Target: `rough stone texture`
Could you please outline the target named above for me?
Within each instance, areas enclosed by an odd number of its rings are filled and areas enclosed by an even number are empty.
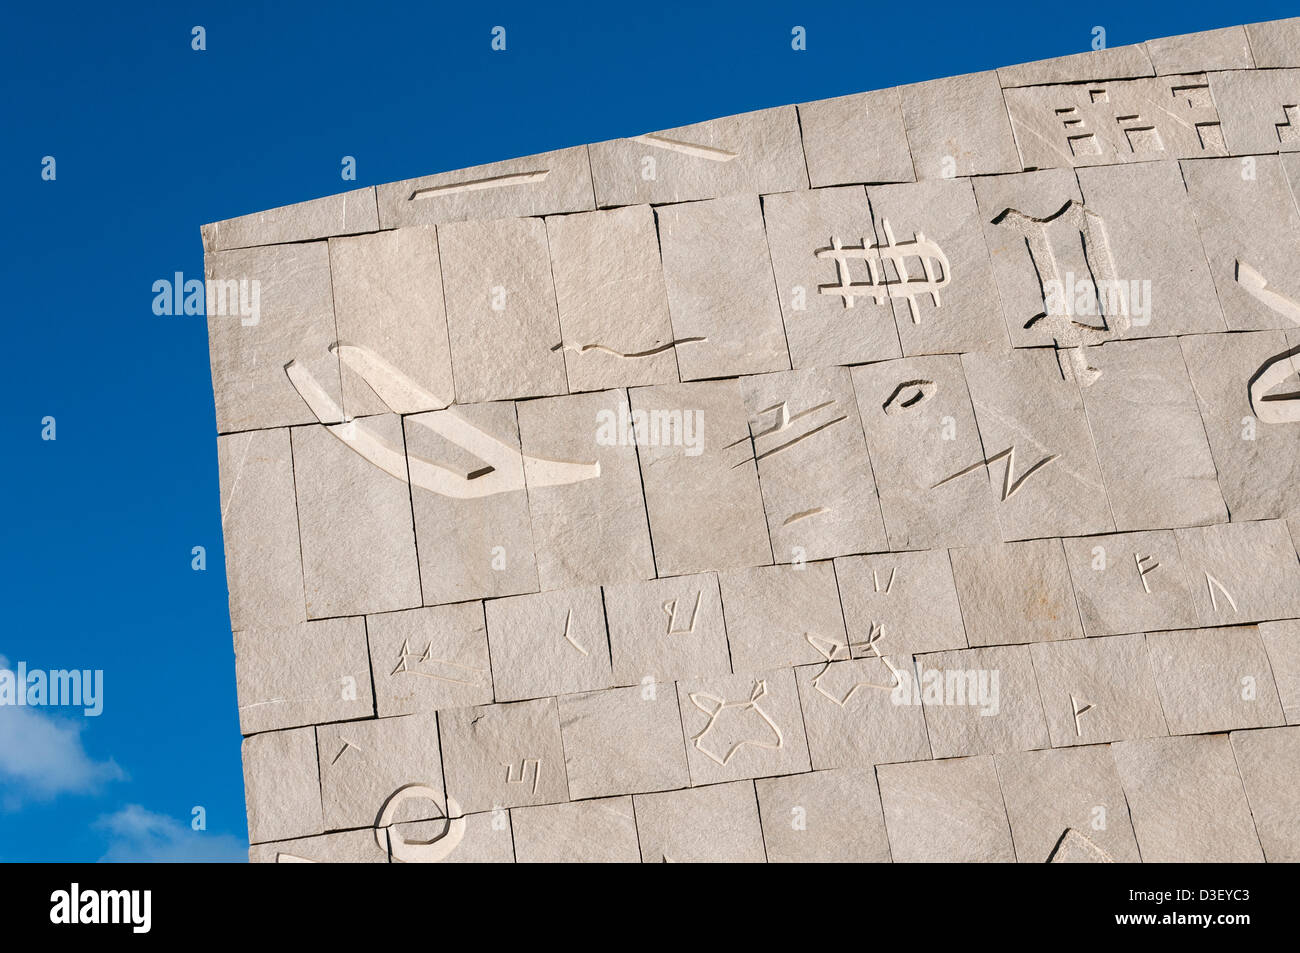
[[[654,214],[648,204],[604,211],[549,217],[546,223],[569,389],[573,391],[597,390],[608,387],[678,382],[678,373]]]
[[[517,407],[521,448],[525,456],[524,470],[540,588],[544,590],[654,577],[654,564],[635,443],[617,441],[618,420],[629,415],[626,390],[609,391],[520,402]],[[560,461],[598,466],[598,477],[557,484],[545,479],[548,463],[533,461]]]
[[[1071,274],[1079,278],[1090,275],[1090,266],[1079,230],[1064,216],[1057,217],[1069,202],[1083,202],[1075,175],[1065,169],[1047,169],[1022,174],[974,178],[973,182],[992,269],[1007,330],[1015,348],[1053,344],[1053,333],[1047,321],[1037,320],[1046,312],[1047,281],[1061,281],[1063,291]],[[1057,272],[1053,273],[1050,261],[1036,261],[1024,234],[1007,215],[1011,210],[1044,222],[1044,228]]]
[[[997,70],[1002,87],[1032,86],[1074,81],[1140,77],[1154,75],[1148,46],[1134,44],[1078,53],[1001,68]]]
[[[563,751],[556,699],[547,698],[522,702],[445,710],[438,714],[447,795],[467,813],[522,806],[568,801]]]
[[[1227,734],[1118,742],[1110,746],[1124,790],[1143,862],[1152,863],[1233,863],[1262,861],[1263,856]]]
[[[404,225],[429,224],[582,211],[595,208],[587,146],[579,146],[531,156],[516,158],[460,170],[445,172],[378,186],[376,192],[381,228],[389,229]]]
[[[1098,852],[1100,862],[1132,863],[1141,861],[1123,791],[1108,746],[1099,745],[1073,749],[1029,751],[997,755],[995,761],[1012,832],[1017,862],[1026,863],[1060,862],[1057,854],[1061,845],[1081,837]]]
[[[312,423],[318,419],[297,391],[284,370],[288,362],[309,375],[333,402],[336,410],[327,422],[341,420],[338,359],[328,349],[337,341],[327,242],[300,243],[209,253],[205,265],[206,278],[226,291],[224,308],[219,299],[208,318],[208,336],[218,433]]]
[[[799,104],[798,113],[810,184],[814,189],[840,184],[914,181],[914,173],[909,145],[903,124],[899,95],[897,89],[886,89]]]
[[[323,831],[321,795],[318,776],[316,736],[312,726],[258,734],[245,739],[242,748],[249,836],[252,844],[317,835]]]
[[[1025,169],[1072,167],[1226,155],[1218,114],[1204,73],[1090,83],[1037,86],[1005,90],[1006,105]]]
[[[1094,383],[1083,390],[1083,399],[1093,434],[1102,473],[1117,528],[1122,531],[1187,526],[1227,521],[1227,514],[1200,415],[1178,344],[1170,339],[1138,341],[1113,341],[1092,350],[1091,364],[1102,372]]]
[[[1004,453],[1002,459],[990,464],[990,488],[1003,539],[1014,540],[1049,536],[1082,535],[1112,530],[1114,525],[1080,392],[1073,380],[1063,380],[1057,358],[1049,349],[1020,349],[995,354],[971,353],[962,355],[962,364],[987,460]]]
[[[682,381],[789,369],[790,364],[759,202],[753,194],[662,207],[656,210],[668,301]]]
[[[496,700],[507,701],[607,688],[612,685],[611,664],[600,590],[596,586],[515,596],[487,601],[485,608]]]
[[[1033,644],[1030,653],[1053,747],[1059,747],[1167,735],[1168,731],[1143,634]]]
[[[297,623],[289,626],[252,628],[234,633],[241,733],[246,735],[277,729],[370,717],[374,711],[365,624],[360,617]]]
[[[1300,17],[1245,25],[1256,68],[1300,67]]]
[[[1184,628],[1195,625],[1196,613],[1191,598],[1191,580],[1181,556],[1176,535],[1172,531],[1162,530],[1062,540],[1085,635],[1092,636]]]
[[[1111,862],[1108,855],[1089,838],[1075,829],[1071,828],[1065,832],[1047,862],[1052,863],[1106,863]]]
[[[954,549],[950,552],[954,576],[969,643],[973,646],[1046,641],[1083,636],[1069,573],[1060,540],[1034,540],[1023,542]]]
[[[375,826],[390,795],[409,785],[422,785],[438,793],[437,802],[424,798],[410,798],[397,805],[393,821],[417,820],[445,816],[437,717],[433,711],[391,718],[380,718],[346,724],[321,725],[316,729],[322,804],[326,829]]]
[[[678,678],[731,673],[729,649],[717,576],[714,572],[607,586],[603,590],[615,685],[645,684],[647,679],[656,682],[670,682]]]
[[[155,286],[155,308],[207,313],[252,859],[270,862],[454,862],[1019,860],[1039,863],[1300,859],[1295,830],[1300,692],[1300,349],[1300,19],[1174,37],[753,113],[369,188],[203,227],[207,288]]]
[[[741,781],[656,794],[636,795],[634,801],[642,860],[647,863],[761,863],[767,861],[753,781]]]
[[[328,237],[375,231],[379,229],[375,187],[367,187],[356,190],[212,223],[203,227],[203,242],[205,252],[247,247],[310,241]]]
[[[438,862],[444,863],[512,863],[516,861],[510,813],[502,808],[491,812],[470,814],[463,817],[463,834],[450,853]],[[404,839],[418,844],[449,836],[447,820],[427,820],[393,824],[388,830],[390,847]],[[392,863],[407,862],[395,855],[391,859]]]
[[[589,147],[597,202],[600,207],[648,202],[659,204],[709,199],[741,192],[775,192],[808,187],[796,108],[785,106],[716,119],[631,138],[594,143]]]
[[[1152,668],[1170,733],[1178,735],[1280,725],[1285,723],[1267,654],[1255,626],[1228,627],[1152,633],[1147,636]]]
[[[677,697],[672,685],[633,687],[559,697],[559,713],[570,795],[574,800],[607,796],[610,792],[641,793],[685,787],[690,784]]]
[[[843,557],[833,561],[850,647],[862,646],[870,640],[874,629],[879,631],[875,646],[882,655],[906,658],[913,654],[968,647],[949,554],[943,550]],[[855,649],[854,655],[862,655],[862,649]]]
[[[626,796],[604,799],[515,809],[511,811],[516,857],[519,863],[639,863],[641,859],[632,798]]]
[[[386,402],[349,360],[341,360],[343,409],[348,418],[392,411],[403,414],[440,409],[455,397],[436,234],[434,228],[406,228],[383,233],[329,240],[330,266],[338,339],[343,347],[363,349],[417,385],[420,391],[401,391]],[[379,388],[391,374],[379,369],[367,372]]]
[[[940,79],[900,87],[898,91],[917,180],[1013,172],[1021,170],[996,71]]]
[[[461,403],[562,394],[568,392],[564,355],[555,348],[562,340],[544,222],[537,219],[504,219],[493,221],[458,222],[439,228],[443,281],[457,402]]]
[[[695,786],[733,780],[810,771],[808,748],[793,669],[786,668],[753,675],[741,674],[678,682],[678,691],[691,783]]]
[[[1234,26],[1221,29],[1158,39],[1148,40],[1145,46],[1157,74],[1162,75],[1209,71],[1250,69],[1255,65],[1251,55],[1251,48],[1244,26]],[[1225,104],[1215,95],[1216,102],[1222,110]]]
[[[1124,165],[1082,168],[1076,173],[1086,207],[1102,217],[1111,258],[1128,304],[1132,326],[1123,336],[1135,338],[1222,331],[1226,328],[1214,291],[1211,273],[1198,235],[1194,213],[1178,162],[1167,160]]]
[[[469,602],[366,616],[365,633],[368,639],[377,711],[380,717],[493,702],[493,689],[483,604]]]
[[[256,626],[283,626],[305,621],[306,615],[290,435],[286,428],[219,436],[218,445],[220,472],[222,530],[224,536],[231,625],[233,632]]]
[[[1007,331],[992,304],[997,296],[977,206],[969,179],[932,179],[918,183],[872,187],[868,192],[884,274],[906,282],[911,299],[895,294],[890,298],[903,353],[907,356],[1007,348]]]
[[[421,603],[419,572],[411,514],[411,498],[407,484],[370,463],[324,425],[293,429],[292,434],[295,478],[307,614],[311,619],[415,607]],[[402,447],[402,421],[395,415],[385,415],[334,427],[363,429],[389,446]]]
[[[1259,633],[1265,647],[1283,711],[1287,724],[1300,724],[1300,619],[1260,623],[1258,627]]]
[[[1255,825],[1266,860],[1272,864],[1300,861],[1300,829],[1295,822],[1300,810],[1300,728],[1273,728],[1262,730],[1233,732],[1229,736]]]
[[[1246,265],[1266,283],[1266,289],[1294,302],[1300,299],[1300,277],[1293,265],[1300,256],[1300,218],[1281,161],[1277,156],[1260,156],[1247,159],[1231,158],[1181,162],[1184,179],[1192,201],[1201,241],[1208,259],[1228,329],[1235,331],[1294,327],[1294,321],[1250,292],[1249,273],[1240,266]]]
[[[1300,151],[1300,69],[1256,70],[1248,68],[1212,74],[1210,78],[1211,90],[1223,118],[1224,137],[1231,153],[1244,155],[1266,153]]]
[[[794,862],[838,863],[890,862],[890,853],[874,771],[869,768],[820,772],[757,781],[756,786],[767,858],[771,863]]]
[[[537,591],[538,581],[527,493],[519,447],[518,422],[514,405],[507,402],[454,406],[445,410],[403,418],[408,460],[424,460],[464,478],[490,464],[507,477],[492,487],[492,493],[474,496],[453,496],[419,485],[410,487],[424,600],[426,605]],[[442,435],[446,432],[457,438],[476,431],[490,438],[465,446]],[[464,480],[455,492],[468,493],[473,480]],[[484,447],[494,455],[490,463],[478,454]]]
[[[1018,645],[971,649],[925,655],[917,657],[921,694],[931,749],[935,759],[1048,747],[1049,737],[1029,646]]]
[[[863,187],[848,186],[763,196],[763,213],[773,272],[792,365],[796,368],[876,361],[901,356],[902,352],[889,298],[882,295],[878,300],[869,295],[842,296],[836,289],[845,284],[863,284],[871,280],[871,269],[879,270],[879,252],[870,250],[879,243]],[[831,255],[836,241],[842,246],[868,258],[847,258],[839,265]]]
[[[734,380],[638,388],[630,390],[642,480],[659,577],[706,570],[770,564],[772,555],[740,386]]]
[[[908,656],[869,657],[850,659],[841,651],[834,659],[796,669],[810,756],[815,770],[891,762],[918,761],[932,757],[920,698],[914,693],[903,694],[894,690],[901,680],[910,679]]]
[[[1300,565],[1291,555],[1286,524],[1279,520],[1250,523],[1238,523],[1176,531],[1180,552],[1191,576],[1191,591],[1200,626],[1239,624],[1274,619],[1300,618]]]
[[[385,835],[380,834],[384,844],[382,848],[373,829],[367,828],[362,830],[344,831],[297,839],[252,845],[249,854],[249,862],[256,863],[389,863],[389,858]]]
[[[883,764],[876,768],[886,825],[894,862],[1011,862],[1015,860],[1010,828],[992,756],[903,764]]]
[[[793,566],[776,566],[725,572],[719,575],[733,668],[739,673],[760,671],[779,666],[788,666],[821,660],[823,645],[848,646],[833,564],[824,561]]]
[[[1242,383],[1251,380],[1263,365],[1277,359],[1287,361],[1287,339],[1279,330],[1248,333],[1218,334],[1181,338],[1180,342],[1218,473],[1218,481],[1232,519],[1244,521],[1282,517],[1300,513],[1300,453],[1296,425],[1259,422],[1251,404],[1249,388]],[[1291,367],[1300,373],[1300,362],[1290,357]]]
[[[936,356],[891,361],[852,369],[853,382],[875,474],[883,516],[891,549],[914,549],[975,544],[999,537],[987,481],[989,477],[960,360],[957,356]],[[974,466],[966,475],[952,480],[947,479]]]

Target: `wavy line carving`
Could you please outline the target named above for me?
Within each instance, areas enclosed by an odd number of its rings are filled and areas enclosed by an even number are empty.
[[[554,345],[550,350],[555,351],[566,350],[580,355],[593,351],[603,352],[622,359],[638,359],[653,356],[668,351],[677,345],[707,341],[707,337],[684,337],[646,350],[631,352],[622,352],[616,349],[597,342],[578,346],[562,343]]]

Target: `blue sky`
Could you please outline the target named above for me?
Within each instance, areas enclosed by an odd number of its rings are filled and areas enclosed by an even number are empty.
[[[1110,45],[1296,14],[1294,4],[1179,2],[1160,6],[1105,2],[1057,6],[1023,0],[995,4],[695,3],[681,15],[658,3],[426,3],[356,3],[190,3],[13,5],[0,36],[0,95],[7,227],[0,231],[0,271],[8,366],[0,377],[3,625],[0,652],[10,665],[104,670],[104,712],[92,719],[75,710],[0,708],[0,860],[242,859],[246,844],[233,659],[221,541],[214,415],[204,318],[154,316],[152,283],[176,273],[202,278],[200,224],[353,188],[756,109],[1082,51],[1102,24]],[[356,182],[339,178],[343,156],[357,158]],[[489,49],[496,24],[507,29],[507,52]],[[807,51],[790,50],[794,25],[807,29]],[[206,27],[207,50],[190,49],[193,26]],[[190,569],[194,546],[207,549],[207,571]],[[43,156],[56,157],[56,180],[41,180]],[[57,440],[40,439],[45,416],[55,417]],[[195,806],[205,809],[207,830],[190,829]]]

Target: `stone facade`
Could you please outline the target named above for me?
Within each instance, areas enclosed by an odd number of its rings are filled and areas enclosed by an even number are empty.
[[[203,227],[220,480],[252,858],[261,861],[1230,861],[1300,859],[1300,399],[1300,19],[1238,27],[758,112],[350,192]],[[252,286],[258,309],[219,307]]]

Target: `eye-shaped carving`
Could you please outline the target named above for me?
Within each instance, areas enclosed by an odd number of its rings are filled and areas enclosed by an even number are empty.
[[[931,380],[918,379],[906,381],[899,384],[883,404],[882,408],[887,415],[895,415],[916,406],[932,397],[937,392],[937,385]]]

